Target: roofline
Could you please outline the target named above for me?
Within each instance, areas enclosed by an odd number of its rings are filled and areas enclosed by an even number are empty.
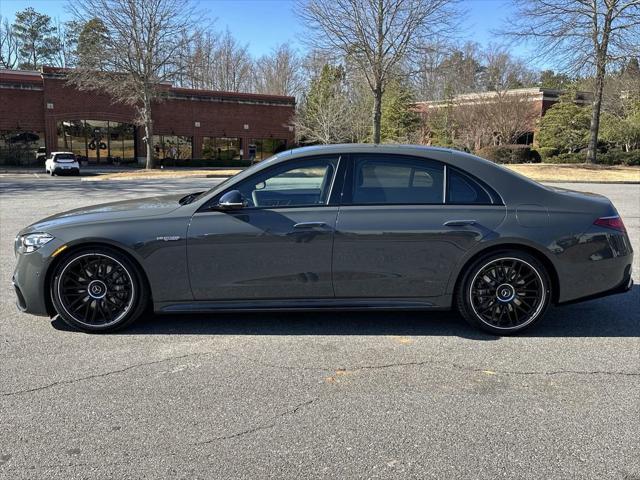
[[[164,82],[160,84],[171,94],[176,98],[185,97],[196,97],[193,99],[217,99],[231,101],[265,103],[277,105],[295,106],[296,102],[295,97],[291,96],[276,95],[241,92],[235,92],[212,90],[175,87],[169,82]],[[43,86],[45,78],[62,79],[73,69],[47,66],[43,66],[40,71],[30,70],[18,70],[0,69],[0,84],[21,82]]]

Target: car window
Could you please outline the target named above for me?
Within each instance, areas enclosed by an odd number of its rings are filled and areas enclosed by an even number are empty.
[[[447,174],[448,180],[447,199],[447,203],[452,204],[492,204],[492,198],[485,188],[467,175],[453,168],[449,168]]]
[[[328,157],[289,162],[285,164],[254,175],[231,187],[240,191],[248,205],[254,207],[290,207],[320,205],[327,204],[333,179],[337,166],[338,158]]]
[[[76,157],[72,154],[58,154],[55,156],[56,160],[74,160],[75,158]]]
[[[355,157],[352,200],[354,204],[443,204],[443,187],[444,169],[442,164],[430,160],[398,156],[363,155]]]

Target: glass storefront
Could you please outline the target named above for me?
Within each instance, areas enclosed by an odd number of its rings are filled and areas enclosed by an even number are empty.
[[[165,159],[180,160],[190,159],[192,156],[192,137],[187,136],[165,135],[154,135],[154,142],[155,158],[161,160]]]
[[[87,120],[73,120],[71,121],[60,121],[57,125],[57,140],[58,150],[71,151],[82,160],[87,160],[92,163],[126,163],[135,161],[135,126],[127,123],[109,121]]]
[[[240,160],[240,151],[242,147],[242,142],[240,138],[218,137],[203,137],[202,154],[203,159],[225,161]]]
[[[45,146],[45,137],[43,132],[27,131],[0,131],[0,164],[5,165],[36,165],[36,154],[39,148]],[[44,165],[44,161],[39,163]]]
[[[252,139],[247,151],[248,159],[252,161],[261,161],[275,154],[285,150],[287,146],[287,141],[284,139],[276,139],[271,138],[267,139]]]

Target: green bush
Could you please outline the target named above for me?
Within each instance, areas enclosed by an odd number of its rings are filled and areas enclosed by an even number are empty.
[[[500,164],[513,164],[530,162],[532,158],[531,151],[531,147],[528,145],[502,145],[498,146],[487,146],[480,149],[475,153],[479,156]]]
[[[586,162],[586,153],[564,153],[549,157],[545,159],[545,163],[560,164],[577,164]]]
[[[605,153],[597,153],[597,164],[606,165],[615,165],[640,166],[640,150],[636,150],[629,152],[624,152],[620,150],[611,150]],[[564,153],[543,159],[545,163],[560,164],[571,164],[586,163],[586,151],[578,153]]]
[[[617,165],[640,166],[640,150],[633,150],[629,152],[625,152],[620,150],[610,150],[606,153],[600,154],[597,155],[597,163],[608,165]]]
[[[558,149],[557,149],[553,147],[539,147],[537,150],[543,162],[547,162],[549,158],[555,156],[559,153]]]

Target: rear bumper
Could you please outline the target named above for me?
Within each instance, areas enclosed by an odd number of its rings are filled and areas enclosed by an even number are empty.
[[[631,290],[634,284],[632,277],[631,265],[628,265],[625,270],[623,278],[619,284],[610,289],[568,301],[559,303],[558,305],[569,305],[577,303],[613,295],[625,293]]]
[[[79,167],[65,168],[59,167],[55,167],[54,170],[54,174],[59,175],[65,174],[69,174],[78,175],[79,173]]]

